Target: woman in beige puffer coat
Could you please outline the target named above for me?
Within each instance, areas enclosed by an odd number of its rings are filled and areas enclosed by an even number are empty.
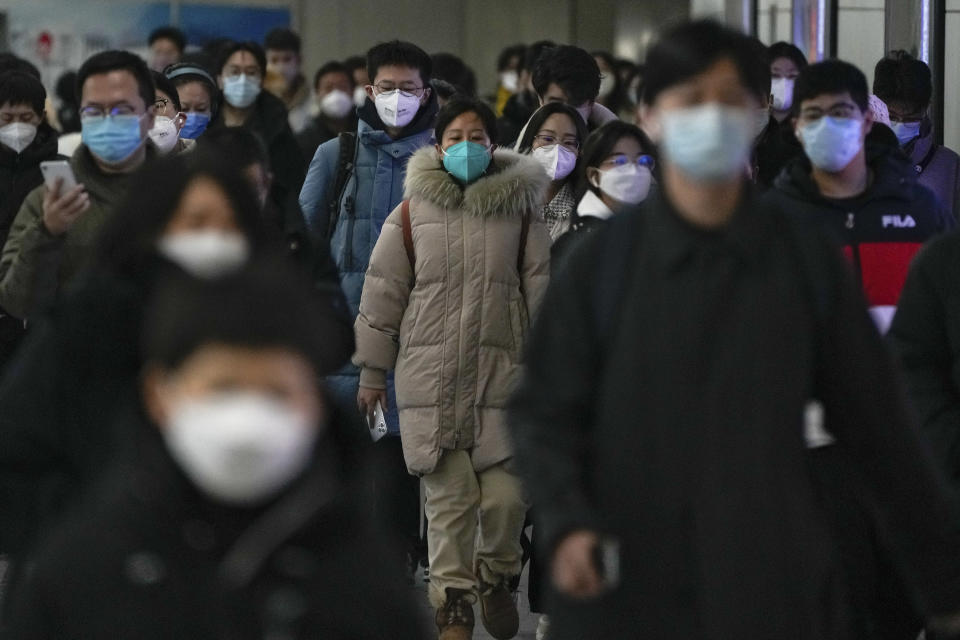
[[[517,614],[507,584],[520,571],[520,533],[526,509],[518,479],[508,465],[513,454],[504,409],[519,377],[525,336],[548,284],[550,240],[543,221],[538,218],[548,180],[541,166],[533,159],[507,151],[488,152],[495,134],[495,119],[484,103],[462,99],[449,102],[438,116],[436,135],[439,145],[418,150],[409,161],[405,182],[408,211],[406,225],[403,203],[388,216],[369,262],[356,326],[357,350],[354,360],[361,369],[359,404],[365,412],[378,400],[385,402],[386,371],[394,369],[403,449],[409,472],[423,476],[426,491],[432,603],[436,606],[441,638],[469,638],[473,623],[469,601],[479,585],[484,624],[495,638],[509,638],[516,634]],[[470,175],[489,160],[480,177]],[[475,544],[478,510],[480,529],[479,543]]]

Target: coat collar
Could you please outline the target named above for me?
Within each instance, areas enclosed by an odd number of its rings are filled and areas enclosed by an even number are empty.
[[[491,165],[486,174],[464,188],[445,170],[435,147],[425,147],[414,153],[408,164],[404,187],[405,197],[428,201],[445,210],[462,209],[468,215],[483,217],[500,216],[504,217],[519,216],[539,212],[542,206],[549,179],[538,162],[529,157],[505,150],[495,150]]]
[[[592,217],[604,220],[609,218],[615,213],[591,190],[587,190],[580,202],[576,211],[579,218]]]

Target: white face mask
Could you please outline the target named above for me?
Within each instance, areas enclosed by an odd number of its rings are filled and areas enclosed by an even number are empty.
[[[325,95],[320,101],[320,111],[327,116],[333,119],[338,120],[346,117],[354,107],[353,99],[346,93],[340,90],[333,90]]]
[[[717,103],[707,103],[696,106],[674,109],[662,113],[662,138],[660,145],[665,157],[686,174],[697,181],[712,182],[731,180],[739,174],[745,174],[751,146],[751,115],[746,108],[733,107]]]
[[[223,95],[227,103],[236,108],[241,109],[249,107],[256,99],[261,91],[261,80],[257,77],[242,75],[226,77],[223,82]]]
[[[236,232],[227,232],[215,230],[200,230],[174,233],[161,238],[158,249],[162,255],[179,266],[192,275],[199,278],[212,279],[234,271],[246,263],[249,256],[249,244],[244,236]]]
[[[361,107],[365,104],[367,97],[364,87],[358,85],[353,92],[353,101],[356,107]]]
[[[385,125],[394,128],[402,128],[411,122],[419,109],[420,105],[420,99],[414,95],[405,95],[400,90],[396,90],[378,94],[375,99],[375,104],[378,114]]]
[[[554,144],[548,146],[540,147],[532,151],[531,156],[540,163],[551,180],[561,180],[569,176],[575,167],[577,162],[577,155],[566,148],[558,144]]]
[[[648,194],[652,180],[652,174],[649,168],[630,163],[599,172],[599,181],[595,183],[591,182],[605,194],[614,200],[626,204],[635,205],[645,200]]]
[[[862,120],[854,118],[836,118],[829,116],[824,116],[816,121],[798,128],[797,135],[810,162],[816,167],[827,172],[838,172],[847,167],[862,148],[861,135],[863,128]]]
[[[511,70],[500,72],[500,85],[510,93],[516,93],[519,83],[519,75],[517,71]]]
[[[173,409],[162,433],[168,450],[182,470],[198,489],[214,499],[231,504],[252,504],[271,498],[302,473],[309,463],[319,431],[304,415],[271,396],[256,392],[232,392],[179,402]]]
[[[8,147],[18,154],[28,147],[34,140],[37,134],[37,126],[32,124],[19,122],[14,122],[0,128],[0,143]]]
[[[605,72],[601,78],[599,92],[598,96],[608,96],[614,89],[616,84],[616,80],[614,76],[614,72]]]
[[[162,155],[168,153],[173,149],[177,142],[178,138],[178,133],[175,122],[171,118],[164,116],[156,116],[154,126],[148,133],[151,140]]]
[[[795,80],[791,78],[781,78],[772,78],[771,85],[771,93],[773,97],[773,110],[781,112],[787,111],[792,107],[793,93]]]

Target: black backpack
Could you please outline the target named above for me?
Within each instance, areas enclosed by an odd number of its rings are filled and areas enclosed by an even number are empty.
[[[326,229],[320,231],[328,242],[332,237],[338,221],[346,185],[354,169],[357,144],[357,137],[355,132],[345,132],[338,135],[338,139],[340,144],[333,190],[329,193],[326,205],[328,213],[328,224]],[[345,204],[349,211],[355,206],[353,196],[348,196]]]

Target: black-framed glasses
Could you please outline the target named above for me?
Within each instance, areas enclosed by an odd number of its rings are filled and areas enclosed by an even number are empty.
[[[371,85],[377,94],[384,94],[391,93],[398,90],[406,97],[415,97],[419,98],[423,96],[426,87],[418,87],[410,82],[410,84],[404,83],[398,86],[395,83],[382,81],[379,83]]]
[[[576,139],[571,138],[561,139],[556,136],[548,134],[536,134],[533,139],[540,142],[544,146],[549,146],[557,144],[575,153],[579,151],[580,145]]]

